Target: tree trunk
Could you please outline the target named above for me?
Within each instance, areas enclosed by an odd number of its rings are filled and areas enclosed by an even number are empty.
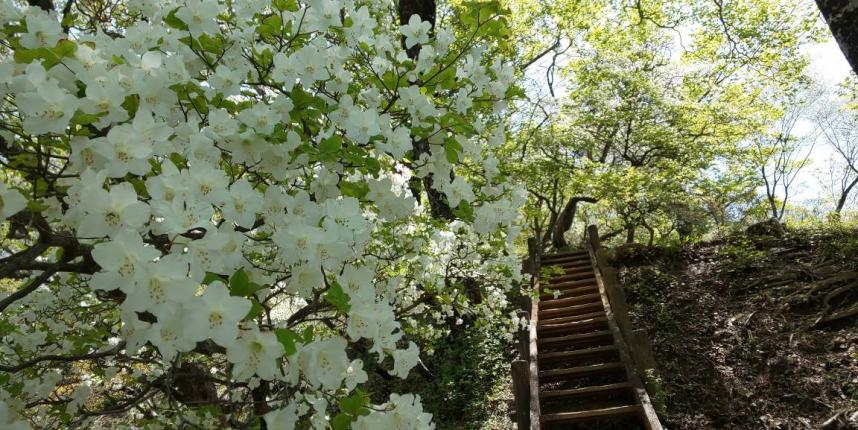
[[[775,196],[772,194],[768,194],[767,198],[769,202],[772,215],[772,218],[776,219],[780,219],[778,208],[775,200]]]
[[[858,73],[858,3],[854,0],[815,0],[829,27],[845,56],[855,72]]]
[[[423,21],[431,23],[430,35],[434,35],[436,20],[436,0],[400,0],[398,5],[399,23],[406,26],[412,15],[417,15]],[[453,212],[444,194],[433,187],[435,180],[432,174],[428,174],[422,179],[423,189],[427,194],[431,217],[438,219],[454,220]],[[429,143],[424,139],[418,139],[412,136],[412,144],[413,160],[419,160],[421,155],[429,153]],[[422,47],[418,44],[406,49],[408,57],[415,60],[418,56]],[[419,187],[412,185],[410,188],[416,199],[420,201]],[[405,49],[405,40],[403,36],[402,43]]]
[[[854,178],[842,192],[837,202],[836,209],[833,211],[839,215],[844,207],[851,191],[858,183],[858,177]]]
[[[631,225],[627,225],[629,226],[626,226],[626,242],[627,244],[631,244],[635,242],[635,236],[636,230],[635,226]]]
[[[599,200],[591,197],[581,196],[577,196],[571,198],[567,203],[554,224],[552,230],[553,244],[555,248],[559,249],[568,246],[568,242],[565,240],[564,235],[571,227],[575,215],[577,210],[577,205],[582,202],[595,203]]]

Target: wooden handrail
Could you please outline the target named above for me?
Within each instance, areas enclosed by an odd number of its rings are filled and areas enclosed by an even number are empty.
[[[528,357],[529,406],[529,424],[528,428],[531,430],[539,430],[541,418],[541,409],[539,399],[539,386],[538,373],[539,375],[537,340],[537,329],[539,309],[539,292],[540,286],[539,275],[541,263],[541,245],[538,238],[528,238],[528,249],[531,262],[531,282],[530,317],[528,330],[529,334]]]
[[[648,384],[641,377],[649,370],[654,371],[654,360],[647,340],[641,337],[643,332],[633,330],[629,314],[625,293],[617,278],[617,271],[609,265],[606,253],[601,244],[597,226],[591,224],[587,229],[587,239],[586,244],[594,266],[594,271],[597,283],[605,296],[603,300],[609,317],[611,330],[615,332],[621,356],[630,361],[633,366],[628,373],[629,381],[636,387],[637,399],[642,410],[645,424],[647,430],[663,430],[655,409],[648,393],[658,389],[650,379]]]

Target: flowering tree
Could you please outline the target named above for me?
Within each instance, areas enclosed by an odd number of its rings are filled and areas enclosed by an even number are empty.
[[[405,378],[420,359],[419,341],[443,335],[450,320],[496,318],[504,311],[507,289],[518,277],[516,257],[508,251],[516,237],[515,216],[524,196],[506,183],[493,153],[506,137],[501,118],[513,90],[513,70],[491,54],[491,41],[505,30],[500,7],[490,2],[452,7],[457,28],[434,28],[414,15],[401,27],[391,2],[334,0],[69,1],[57,8],[49,1],[0,0],[0,234],[0,398],[0,428],[63,428],[86,425],[109,427],[411,429],[434,427],[416,395],[401,393],[377,400],[361,388],[372,373]],[[434,217],[428,206],[429,194],[442,197],[452,214]]]

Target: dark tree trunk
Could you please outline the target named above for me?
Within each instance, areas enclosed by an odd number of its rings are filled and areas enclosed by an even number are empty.
[[[846,58],[849,62],[855,72],[858,73],[858,4],[853,0],[816,0],[816,2]]]
[[[406,25],[412,15],[418,15],[422,21],[431,23],[430,35],[434,34],[436,21],[436,0],[400,0],[398,5],[399,21],[401,25]],[[435,180],[432,174],[429,174],[422,179],[422,187],[428,198],[431,217],[438,219],[454,220],[453,212],[443,193],[433,187]],[[419,160],[420,156],[429,153],[429,143],[424,139],[417,139],[412,136],[412,144],[413,160]],[[419,54],[421,48],[419,44],[405,49],[410,59],[416,59]],[[419,187],[411,184],[411,190],[415,198],[420,200]],[[405,48],[403,36],[402,40],[403,48]]]
[[[577,211],[577,205],[582,202],[595,203],[599,200],[591,197],[581,196],[577,196],[570,199],[558,217],[552,228],[553,246],[558,249],[568,246],[568,242],[566,241],[564,236],[565,232],[569,230],[574,220],[575,215]]]
[[[837,204],[834,212],[839,215],[845,206],[847,200],[850,193],[855,186],[858,185],[858,177],[854,178],[842,192],[837,202]]]
[[[635,242],[635,238],[636,230],[635,226],[631,225],[627,225],[629,226],[626,226],[626,242],[627,244],[631,244]]]
[[[426,21],[431,24],[430,35],[434,33],[436,22],[436,0],[400,0],[398,7],[400,25],[406,25],[412,15],[418,15],[422,21]],[[420,45],[416,45],[406,51],[410,59],[417,58],[420,50]]]
[[[31,6],[40,8],[45,11],[50,11],[54,9],[54,6],[52,0],[28,0],[27,3]]]

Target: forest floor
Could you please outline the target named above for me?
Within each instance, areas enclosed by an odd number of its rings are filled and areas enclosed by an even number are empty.
[[[858,318],[845,316],[858,305],[858,230],[836,229],[789,231],[783,237],[751,236],[743,233],[718,241],[681,248],[624,247],[615,252],[614,263],[620,270],[621,283],[625,284],[635,326],[648,330],[662,382],[663,421],[670,430],[858,429]]]

